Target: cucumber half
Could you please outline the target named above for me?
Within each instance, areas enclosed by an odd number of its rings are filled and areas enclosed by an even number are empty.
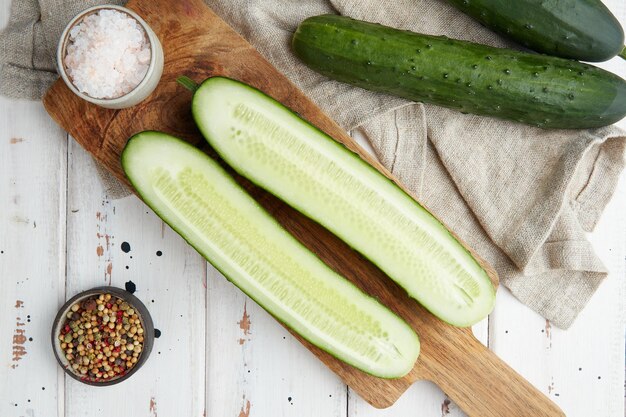
[[[221,77],[213,77],[201,84],[194,94],[192,112],[196,122],[206,139],[235,170],[327,228],[374,263],[432,313],[448,323],[463,327],[473,325],[488,315],[495,303],[495,290],[487,273],[472,256],[435,217],[391,181],[355,154],[265,94],[240,82]]]
[[[402,377],[412,369],[419,353],[419,340],[412,328],[387,308],[333,271],[285,230],[244,191],[214,160],[186,142],[160,132],[143,132],[131,138],[122,154],[122,165],[127,176],[144,201],[166,222],[231,281],[271,314],[313,344],[364,372],[383,378]]]

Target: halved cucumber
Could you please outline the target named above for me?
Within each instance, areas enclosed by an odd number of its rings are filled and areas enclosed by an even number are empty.
[[[237,286],[270,313],[311,343],[363,371],[384,378],[402,377],[411,370],[419,353],[419,340],[414,331],[401,319],[380,303],[334,272],[286,231],[266,212],[211,158],[187,143],[166,134],[157,132],[143,132],[130,139],[122,154],[122,164],[126,175],[146,203],[166,222]]]
[[[265,94],[240,82],[220,77],[207,79],[196,91],[192,103],[192,113],[204,137],[235,170],[321,224],[376,264],[413,297],[439,318],[455,326],[469,326],[484,318],[492,310],[495,300],[495,290],[486,272],[471,255],[436,218],[387,178],[355,154]]]

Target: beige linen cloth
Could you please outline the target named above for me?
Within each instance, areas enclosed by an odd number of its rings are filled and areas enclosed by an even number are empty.
[[[545,130],[505,121],[463,114],[436,106],[414,103],[342,84],[320,76],[299,63],[290,50],[290,38],[298,23],[307,17],[325,13],[336,13],[420,32],[470,40],[497,46],[513,46],[440,0],[207,0],[208,4],[305,92],[346,130],[359,129],[368,137],[379,159],[439,217],[497,269],[502,282],[522,302],[561,328],[568,328],[608,273],[584,235],[593,228],[613,193],[624,164],[626,133],[615,127],[590,130]],[[0,74],[0,92],[8,96],[38,99],[56,78],[54,62],[55,47],[62,28],[74,14],[99,1],[59,0],[14,0],[10,23],[0,38],[0,59],[4,65]],[[120,191],[109,177],[103,177],[112,195]]]

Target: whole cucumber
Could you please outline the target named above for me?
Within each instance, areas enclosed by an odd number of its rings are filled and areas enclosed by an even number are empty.
[[[598,0],[447,0],[452,4],[487,27],[529,48],[541,53],[578,60],[596,62],[605,61],[619,54],[626,60],[626,49],[624,49],[624,32],[619,22],[606,6]]]
[[[560,58],[533,54],[405,31],[335,15],[323,15],[309,18],[302,22],[293,36],[292,44],[295,54],[311,68],[331,78],[370,90],[383,92],[416,101],[431,103],[471,113],[513,120],[546,128],[590,128],[608,125],[620,120],[626,115],[626,81],[611,73],[593,66]]]

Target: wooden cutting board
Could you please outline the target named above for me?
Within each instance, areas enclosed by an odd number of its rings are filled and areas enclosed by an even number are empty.
[[[161,40],[165,55],[165,67],[162,79],[156,90],[147,100],[132,108],[118,111],[99,108],[78,98],[59,80],[49,90],[44,98],[44,105],[51,116],[112,173],[127,184],[120,163],[120,153],[131,135],[143,130],[160,130],[188,140],[216,158],[196,129],[190,114],[191,94],[175,83],[176,77],[184,74],[198,81],[214,75],[221,75],[240,80],[258,88],[286,105],[354,151],[387,176],[396,181],[386,169],[362,150],[346,133],[200,0],[131,0],[127,5],[147,21]],[[300,341],[362,397],[375,407],[382,408],[392,405],[413,382],[419,379],[427,379],[436,383],[469,415],[479,417],[564,416],[558,407],[475,339],[470,329],[455,328],[435,318],[412,299],[377,268],[323,228],[239,176],[234,176],[263,207],[267,210],[287,229],[331,267],[402,316],[417,331],[421,341],[421,354],[413,370],[401,379],[387,380],[373,377],[339,361],[295,335]],[[497,275],[489,265],[483,263],[494,283],[498,284]]]

